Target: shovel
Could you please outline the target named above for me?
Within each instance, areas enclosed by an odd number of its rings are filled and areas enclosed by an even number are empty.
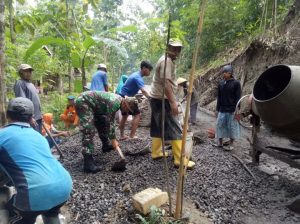
[[[126,170],[126,163],[125,158],[120,148],[118,146],[116,149],[121,158],[121,160],[117,162],[114,163],[111,169],[113,171],[122,172]]]
[[[59,154],[61,159],[65,158],[64,157],[63,154],[58,145],[54,139],[50,132],[43,122],[42,123],[42,124],[46,132],[53,142]]]

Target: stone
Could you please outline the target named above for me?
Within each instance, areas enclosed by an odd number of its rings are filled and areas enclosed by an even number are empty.
[[[133,204],[136,210],[145,215],[149,213],[150,211],[151,206],[155,206],[158,208],[162,205],[166,203],[168,200],[168,196],[167,192],[164,192],[157,188],[148,188],[136,194],[132,197],[133,201]]]

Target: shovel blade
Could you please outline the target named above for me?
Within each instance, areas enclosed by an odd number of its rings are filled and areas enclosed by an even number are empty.
[[[119,161],[114,163],[111,169],[112,171],[119,172],[124,172],[126,169],[126,164],[127,164],[125,160],[124,161],[123,159]]]

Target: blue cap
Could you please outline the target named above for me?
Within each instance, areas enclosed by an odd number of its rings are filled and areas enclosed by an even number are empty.
[[[222,70],[222,73],[229,73],[233,74],[233,69],[231,65],[225,65]]]
[[[69,100],[74,100],[75,98],[76,97],[71,95],[66,98]]]

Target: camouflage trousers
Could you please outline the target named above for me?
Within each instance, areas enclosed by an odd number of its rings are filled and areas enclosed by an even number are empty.
[[[99,115],[95,114],[92,108],[84,101],[79,104],[76,104],[76,109],[78,116],[80,120],[80,130],[82,133],[82,144],[83,148],[82,153],[85,154],[90,154],[94,152],[94,138],[96,131],[97,130],[99,137],[102,141],[102,145],[104,146],[110,143],[110,141],[108,137],[108,135],[110,128],[110,122],[107,115]]]

